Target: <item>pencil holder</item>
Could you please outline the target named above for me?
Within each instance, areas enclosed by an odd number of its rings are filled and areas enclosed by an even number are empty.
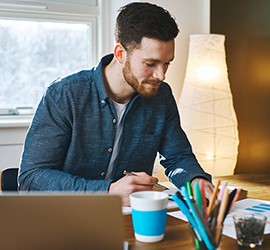
[[[195,249],[203,249],[214,250],[219,249],[220,242],[222,237],[223,223],[232,206],[236,193],[237,189],[234,189],[230,194],[225,182],[220,193],[219,194],[218,189],[219,183],[215,188],[208,208],[206,205],[204,185],[204,181],[200,179],[200,183],[196,182],[194,183],[195,193],[195,197],[193,196],[193,192],[190,182],[186,186],[182,186],[180,191],[175,193],[172,198],[177,204],[179,208],[183,213],[186,217],[189,222],[190,227],[192,234],[192,238],[193,244]]]
[[[193,247],[193,249],[200,250],[218,250],[219,248],[222,236],[222,229],[224,228],[220,228],[220,233],[216,236],[217,235],[213,235],[211,236],[211,240],[214,244],[213,243],[213,248],[208,248],[205,243],[200,237],[191,225],[189,225],[189,228],[191,236]]]

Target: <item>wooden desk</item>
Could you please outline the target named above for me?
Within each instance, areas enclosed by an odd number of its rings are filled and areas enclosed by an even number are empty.
[[[131,215],[125,215],[125,235],[126,239],[129,243],[129,250],[177,250],[189,250],[193,249],[192,241],[188,226],[188,223],[170,216],[167,216],[167,222],[165,236],[164,240],[160,242],[156,243],[142,243],[135,240],[134,235],[132,224]],[[240,186],[249,191],[248,192],[247,197],[251,198],[258,199],[270,200],[270,175],[235,175],[233,176],[229,176],[214,178],[213,182],[215,183],[217,179],[223,180],[227,180],[230,185]],[[222,239],[219,250],[230,250],[239,249],[236,240],[223,235]],[[257,249],[264,250],[270,250],[270,234],[264,236],[263,246]]]

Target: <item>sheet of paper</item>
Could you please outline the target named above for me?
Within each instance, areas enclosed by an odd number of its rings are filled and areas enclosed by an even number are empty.
[[[229,237],[236,239],[236,234],[232,216],[237,213],[243,213],[251,212],[264,214],[267,218],[267,221],[265,229],[264,234],[269,234],[270,232],[270,201],[252,199],[248,198],[235,202],[235,203],[232,209],[224,221],[223,234]],[[175,217],[182,220],[187,221],[187,220],[184,214],[180,211],[175,211],[173,212],[169,212],[168,215]]]
[[[236,239],[236,234],[233,220],[232,216],[237,213],[259,213],[265,215],[267,218],[267,222],[265,228],[264,234],[269,234],[270,232],[270,221],[269,223],[270,217],[270,201],[252,199],[248,198],[236,202],[233,207],[232,209],[224,221],[223,234],[229,237]]]

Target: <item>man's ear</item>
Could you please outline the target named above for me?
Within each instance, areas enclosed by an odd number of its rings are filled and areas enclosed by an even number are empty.
[[[114,48],[114,55],[117,61],[121,64],[123,64],[125,60],[125,57],[126,51],[123,46],[119,43],[117,43]]]

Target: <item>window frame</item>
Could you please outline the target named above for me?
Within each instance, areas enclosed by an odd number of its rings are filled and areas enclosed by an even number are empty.
[[[101,29],[103,22],[100,21],[103,20],[101,8],[107,4],[102,3],[102,0],[79,0],[79,2],[75,0],[28,0],[30,1],[22,0],[0,0],[0,19],[26,20],[41,21],[58,21],[76,23],[91,24],[92,27],[90,39],[90,45],[89,52],[91,55],[94,66],[98,61],[99,56],[102,54],[103,49]],[[11,116],[24,119],[24,114],[8,114],[6,115],[0,115],[0,121],[4,119],[10,119]]]

